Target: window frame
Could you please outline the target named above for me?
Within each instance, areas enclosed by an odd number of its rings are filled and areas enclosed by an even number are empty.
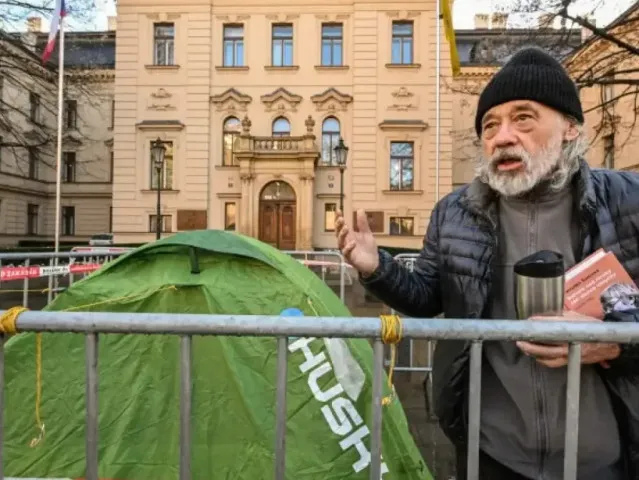
[[[415,236],[415,217],[411,216],[404,216],[394,215],[389,217],[389,236]],[[411,222],[411,228],[405,231],[402,227],[402,222],[409,221]],[[398,233],[393,233],[392,225],[395,223],[398,227]]]
[[[175,66],[175,38],[176,26],[174,22],[155,22],[153,25],[153,65],[158,66]],[[171,35],[159,35],[157,30],[164,28],[168,28],[169,26],[172,30]],[[158,48],[161,44],[164,51],[165,59],[161,62],[158,53]]]
[[[245,67],[245,38],[244,23],[225,23],[222,27],[222,66],[228,68]],[[233,54],[231,63],[227,63],[226,51],[228,41],[232,46],[232,50]],[[227,35],[227,29],[241,29],[241,36],[237,36]],[[238,47],[241,48],[241,55],[238,56]]]
[[[295,52],[294,43],[294,24],[289,22],[289,23],[283,22],[285,23],[273,23],[271,27],[271,67],[292,67],[295,63],[294,56]],[[279,28],[290,28],[290,35],[277,35],[275,30]],[[286,56],[287,41],[291,43],[287,44],[290,48],[290,63],[286,63]],[[279,62],[276,62],[276,52],[275,50],[278,43],[281,48]]]
[[[321,25],[321,31],[320,36],[321,40],[320,45],[320,65],[326,67],[339,67],[344,65],[344,24],[341,22],[323,22]],[[324,29],[334,27],[332,28],[340,27],[339,37],[326,34]],[[330,60],[325,63],[324,52],[325,43],[328,43],[330,54]],[[335,48],[339,48],[339,62],[334,61],[335,52]]]
[[[415,191],[415,142],[408,140],[404,141],[400,140],[394,140],[390,142],[389,161],[389,191]],[[403,155],[393,155],[393,144],[407,144],[411,146],[411,156]],[[410,159],[410,169],[412,173],[410,182],[410,186],[403,187],[403,183],[404,162]],[[393,184],[393,166],[394,160],[399,161],[399,183],[396,188]]]
[[[412,20],[393,20],[391,26],[391,65],[413,65],[415,62],[415,22]],[[410,26],[410,34],[402,33],[395,33],[395,27]],[[396,41],[399,41],[399,57],[397,60],[394,55],[394,46]],[[404,47],[408,41],[410,48],[408,61],[406,61]]]

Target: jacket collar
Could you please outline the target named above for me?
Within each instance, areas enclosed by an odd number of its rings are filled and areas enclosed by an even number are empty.
[[[476,215],[489,221],[492,227],[496,228],[498,221],[497,200],[498,194],[485,183],[475,178],[463,192],[460,197],[460,203],[468,210]],[[576,198],[577,208],[580,213],[587,216],[595,212],[596,206],[596,195],[594,189],[592,178],[592,174],[590,168],[585,160],[580,159],[579,164],[579,168],[573,177],[571,184],[577,193]]]

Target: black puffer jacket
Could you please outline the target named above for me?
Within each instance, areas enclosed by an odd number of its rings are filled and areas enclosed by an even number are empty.
[[[374,274],[362,282],[369,291],[392,308],[409,316],[420,318],[435,316],[443,312],[448,318],[483,318],[491,289],[491,264],[496,250],[498,215],[494,194],[485,184],[476,181],[444,197],[433,210],[421,253],[412,274],[393,260],[388,253],[380,250],[380,266]],[[572,181],[576,192],[575,213],[580,216],[581,234],[581,259],[601,247],[615,253],[634,281],[639,283],[639,175],[627,172],[592,170],[584,162]],[[462,341],[439,341],[434,354],[433,377],[433,394],[436,412],[443,430],[454,444],[463,449],[466,443],[469,343]],[[612,368],[600,371],[611,393],[626,452],[629,479],[639,479],[639,361],[638,348],[624,344],[621,356],[612,363]],[[606,317],[606,321],[639,321],[639,310]]]

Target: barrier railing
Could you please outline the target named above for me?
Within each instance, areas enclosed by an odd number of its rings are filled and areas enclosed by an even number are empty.
[[[75,248],[73,252],[62,252],[58,253],[46,252],[0,253],[0,284],[8,282],[22,281],[22,306],[29,307],[30,281],[41,278],[47,278],[48,288],[38,288],[32,290],[42,294],[47,293],[47,303],[51,301],[54,295],[64,290],[73,284],[76,275],[84,276],[96,270],[113,259],[131,250],[127,248],[96,248]],[[345,302],[345,286],[349,277],[346,264],[341,253],[333,251],[283,251],[287,254],[298,260],[319,275],[323,281],[330,285],[330,276],[334,275],[338,278],[340,299]],[[59,286],[59,280],[62,276],[67,279],[64,286]],[[0,290],[0,293],[9,293],[5,291]]]
[[[29,292],[47,293],[47,302],[50,302],[55,294],[68,288],[75,280],[76,275],[84,276],[98,269],[104,264],[127,252],[129,249],[89,249],[85,251],[61,252],[57,253],[49,252],[0,253],[0,284],[11,282],[22,281],[22,305],[26,307],[29,305]],[[47,288],[30,289],[30,282],[42,278],[47,278]],[[66,286],[60,286],[60,277],[66,277]],[[0,293],[19,293],[16,291],[0,290]]]
[[[339,292],[340,298],[344,303],[345,299],[345,287],[347,278],[350,278],[347,269],[347,265],[342,254],[339,252],[330,250],[326,251],[298,250],[288,250],[283,252],[302,262],[310,269],[318,273],[324,282],[330,285],[327,275],[336,272],[339,276]]]
[[[19,316],[16,323],[17,330],[24,332],[69,332],[85,334],[86,396],[86,480],[98,480],[98,340],[101,333],[181,335],[180,359],[181,388],[180,399],[180,451],[179,480],[191,480],[192,335],[225,335],[277,337],[277,355],[275,453],[275,480],[285,479],[286,444],[287,358],[290,348],[288,337],[332,337],[373,339],[373,366],[370,459],[370,480],[381,479],[383,367],[384,359],[383,326],[379,318],[246,316],[144,313],[48,312],[26,311]],[[445,319],[419,319],[407,318],[402,321],[402,332],[405,338],[444,340],[463,340],[471,342],[468,417],[468,480],[478,480],[481,395],[482,342],[524,340],[542,342],[569,342],[564,469],[564,480],[576,480],[581,360],[581,342],[639,343],[639,323],[578,323],[558,322]],[[4,384],[4,342],[0,340],[0,412],[3,412]],[[0,415],[0,478],[4,478],[2,465],[3,415]]]

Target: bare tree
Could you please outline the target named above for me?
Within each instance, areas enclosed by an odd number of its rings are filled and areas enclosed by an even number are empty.
[[[9,158],[13,159],[13,165],[8,169],[19,175],[33,177],[34,171],[41,168],[54,170],[57,133],[58,99],[58,58],[57,47],[46,65],[42,64],[41,55],[48,34],[31,31],[21,32],[16,30],[31,18],[45,17],[50,19],[53,14],[53,0],[0,0],[0,147],[3,151],[5,162]],[[83,53],[73,50],[78,47],[74,44],[73,35],[66,34],[65,56],[78,60],[76,66],[65,67],[65,97],[82,98],[83,105],[98,105],[106,100],[90,80],[91,70],[102,68],[99,62],[87,55],[83,58],[76,58]],[[89,21],[93,16],[95,11],[91,0],[65,2],[71,10],[66,13],[79,21]],[[77,128],[75,134],[82,141],[90,142],[97,140],[88,137],[86,132]],[[78,168],[90,171],[88,164],[97,160],[85,157]],[[65,111],[65,121],[70,113]],[[82,117],[75,118],[82,123]]]
[[[475,32],[475,38],[465,62],[468,67],[497,67],[505,62],[520,48],[530,45],[541,46],[566,66],[584,96],[584,111],[595,134],[590,138],[594,144],[601,134],[617,133],[616,148],[622,148],[633,135],[639,108],[639,1],[635,3],[615,20],[606,25],[597,26],[592,13],[604,4],[590,4],[590,9],[577,15],[573,12],[584,3],[580,0],[511,0],[499,7],[499,14],[504,17],[520,16],[526,19],[521,28],[504,28]],[[460,107],[473,115],[476,97],[489,77],[473,76],[448,81],[448,88],[461,96]],[[455,160],[468,160],[476,154],[476,135],[473,126],[469,125],[453,133],[456,144],[462,147],[455,152]],[[458,43],[473,36],[472,31],[458,32]]]

